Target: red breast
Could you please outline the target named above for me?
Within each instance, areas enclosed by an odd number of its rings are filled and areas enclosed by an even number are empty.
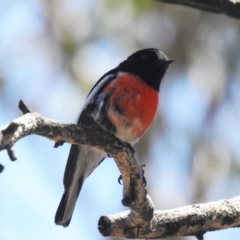
[[[131,74],[126,73],[119,76],[116,80],[112,82],[105,88],[105,92],[111,94],[109,105],[108,116],[110,120],[117,128],[117,136],[125,141],[131,142],[138,137],[139,137],[149,128],[152,123],[156,113],[158,104],[158,92],[143,81],[139,78]]]

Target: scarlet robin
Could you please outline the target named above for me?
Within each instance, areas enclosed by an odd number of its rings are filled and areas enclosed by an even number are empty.
[[[168,60],[167,56],[162,52],[154,48],[149,48],[138,51],[129,56],[126,60],[122,62],[115,68],[103,75],[97,82],[90,92],[87,97],[78,121],[79,126],[83,120],[83,113],[91,115],[97,123],[107,131],[115,135],[122,140],[134,145],[151,125],[154,119],[157,109],[159,98],[159,90],[161,81],[172,60]],[[92,172],[104,159],[108,155],[104,152],[93,147],[84,145],[72,145],[70,151],[64,175],[64,183],[65,191],[63,195],[55,217],[55,223],[66,227],[69,225],[80,191],[85,180]]]

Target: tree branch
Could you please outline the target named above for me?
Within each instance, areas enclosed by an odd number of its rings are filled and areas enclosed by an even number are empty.
[[[0,128],[0,150],[7,150],[11,160],[15,160],[16,158],[12,148],[15,143],[22,138],[31,134],[35,134],[46,137],[56,142],[55,147],[67,142],[74,144],[86,144],[97,148],[103,150],[113,157],[122,175],[123,183],[123,198],[122,202],[124,206],[129,206],[131,210],[120,213],[103,216],[99,219],[98,228],[103,236],[113,236],[129,238],[142,238],[146,239],[153,238],[193,235],[200,240],[203,240],[203,234],[208,231],[240,226],[240,197],[235,198],[228,200],[223,200],[218,202],[188,206],[181,208],[171,210],[159,211],[154,211],[154,206],[143,185],[142,168],[137,163],[133,155],[134,151],[128,143],[123,142],[103,129],[89,116],[84,116],[86,124],[80,126],[72,124],[66,124],[43,117],[27,108],[21,100],[18,106],[25,115],[11,122],[10,124]]]
[[[131,208],[129,216],[131,219],[131,225],[141,224],[142,227],[148,227],[153,214],[154,209],[150,197],[147,197],[147,191],[143,186],[142,167],[138,165],[134,155],[134,150],[129,143],[123,142],[113,135],[107,132],[96,123],[91,116],[83,115],[85,124],[80,125],[70,124],[66,124],[43,117],[27,108],[21,100],[19,106],[20,110],[25,114],[23,116],[11,122],[10,124],[0,128],[0,151],[5,149],[10,153],[9,156],[11,160],[15,160],[12,148],[15,143],[22,138],[31,134],[35,134],[46,137],[56,142],[55,147],[67,142],[74,144],[83,144],[92,146],[105,151],[109,155],[113,157],[121,173],[123,182],[123,195],[122,204]],[[99,225],[99,230],[102,228]]]
[[[120,213],[103,216],[100,220],[102,224],[105,224],[107,234],[103,236],[115,236],[125,238],[153,239],[158,238],[163,238],[181,236],[195,236],[199,239],[202,239],[205,232],[240,226],[240,196],[229,200],[224,200],[203,204],[196,204],[175,209],[160,211],[155,211],[150,227],[147,232],[143,232],[136,228],[128,229],[124,228],[126,225],[125,221],[126,221],[128,215],[128,211]]]
[[[8,125],[4,126],[0,129],[0,150],[5,149],[11,151],[14,144],[19,140],[24,137],[29,135],[34,134],[46,137],[56,142],[58,146],[66,142],[74,144],[82,144],[94,146],[98,148],[107,152],[113,156],[117,155],[120,152],[126,152],[130,155],[133,155],[134,151],[130,144],[123,142],[119,139],[105,131],[98,125],[96,123],[91,116],[84,115],[86,124],[80,126],[73,124],[66,124],[53,120],[43,117],[27,108],[21,100],[19,103],[19,109],[23,112],[23,116],[13,121]]]
[[[209,1],[203,0],[158,0],[156,1],[161,1],[166,3],[183,5],[195,8],[201,10],[218,13],[224,14],[229,16],[232,17],[240,19],[240,1],[238,0],[207,0]]]

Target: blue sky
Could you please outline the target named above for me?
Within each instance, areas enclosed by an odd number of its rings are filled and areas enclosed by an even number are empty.
[[[161,100],[155,127],[151,133],[150,142],[152,147],[148,156],[152,159],[146,170],[148,180],[151,185],[150,194],[158,209],[178,207],[188,204],[194,199],[195,183],[191,182],[195,175],[199,178],[199,182],[210,181],[211,186],[202,200],[206,202],[232,197],[238,194],[236,186],[239,178],[235,177],[229,178],[233,155],[239,165],[240,116],[239,105],[239,72],[231,77],[226,74],[225,65],[219,57],[226,44],[232,44],[237,36],[233,28],[229,27],[225,43],[211,44],[211,39],[208,47],[215,50],[206,52],[212,65],[206,64],[201,54],[193,55],[189,70],[172,66],[161,87]],[[102,28],[107,35],[93,41],[81,45],[71,62],[74,73],[87,80],[80,84],[74,80],[60,53],[59,29],[53,24],[49,28],[47,16],[52,11],[46,11],[44,2],[36,0],[3,0],[0,4],[0,77],[0,124],[5,125],[22,114],[17,107],[20,98],[31,108],[44,116],[68,123],[72,123],[76,120],[89,88],[107,71],[116,65],[139,47],[130,41],[120,43],[125,46],[120,48],[120,44],[110,33],[111,24],[103,18]],[[0,210],[0,238],[5,240],[20,239],[103,239],[97,229],[97,223],[100,216],[111,213],[126,210],[121,204],[122,186],[117,183],[119,172],[113,160],[108,158],[87,180],[83,188],[71,223],[67,229],[54,225],[54,216],[63,192],[62,179],[70,144],[66,144],[58,149],[53,148],[54,143],[37,136],[30,136],[18,142],[14,147],[18,160],[12,163],[5,152],[0,152],[0,161],[6,168],[0,176],[1,201]],[[96,8],[96,1],[72,1],[68,3],[59,2],[59,16],[53,15],[56,19],[60,16],[64,17],[64,8],[79,18],[79,37],[88,36],[90,26],[99,24],[86,20],[93,12],[98,16],[103,4],[102,0]],[[197,162],[198,158],[204,157],[204,147],[198,149],[198,154],[193,155],[192,141],[202,134],[207,139],[217,139],[216,155],[219,159],[215,173],[198,174],[205,162]],[[228,87],[229,99],[221,104],[213,122],[213,126],[210,130],[204,124],[214,94],[221,92],[229,78],[232,82]],[[238,228],[206,234],[205,240],[218,240],[236,238],[239,234]],[[151,25],[152,17],[148,18],[138,33],[140,37],[144,34],[141,46],[146,47],[155,42],[146,35],[144,25]],[[173,20],[163,15],[160,26],[169,28],[168,34],[174,37],[176,33]],[[212,82],[204,84],[202,78],[215,75],[221,66],[221,75],[224,79],[220,81],[218,76],[216,81],[211,76]],[[168,48],[171,43],[166,36],[160,46],[170,52]],[[163,131],[156,123],[160,118],[165,123]],[[120,23],[126,27],[134,16]],[[66,18],[62,22],[67,25],[72,23]],[[128,5],[122,8],[131,9]],[[173,52],[171,58],[175,59]],[[203,70],[199,71],[201,65]]]

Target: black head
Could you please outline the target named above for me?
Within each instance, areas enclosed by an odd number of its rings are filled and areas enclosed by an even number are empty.
[[[159,91],[160,84],[163,77],[166,71],[166,69],[170,66],[168,65],[174,61],[172,60],[168,60],[167,56],[162,52],[157,49],[153,48],[148,48],[150,49],[144,49],[136,52],[129,56],[126,60],[119,64],[118,68],[119,70],[124,72],[128,72],[135,75],[139,77],[149,85],[158,91]]]

